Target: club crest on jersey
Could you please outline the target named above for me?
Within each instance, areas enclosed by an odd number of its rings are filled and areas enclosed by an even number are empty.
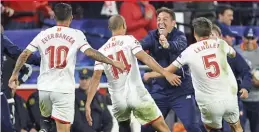
[[[88,70],[87,69],[83,69],[82,73],[85,74],[87,74]]]
[[[34,105],[35,103],[35,99],[33,98],[32,97],[29,101],[30,106],[31,105]]]
[[[135,43],[136,45],[140,45],[140,42],[137,40],[135,40]]]
[[[82,99],[80,102],[81,107],[82,106],[84,106],[84,101]]]

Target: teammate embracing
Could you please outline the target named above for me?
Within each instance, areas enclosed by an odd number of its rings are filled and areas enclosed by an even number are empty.
[[[143,51],[140,44],[133,36],[129,35],[125,35],[126,31],[126,25],[125,21],[123,17],[119,15],[115,15],[110,18],[108,24],[113,36],[99,49],[99,51],[110,58],[118,60],[124,62],[126,69],[122,71],[110,65],[105,64],[97,61],[94,70],[95,70],[89,88],[90,90],[88,94],[86,106],[86,112],[87,119],[90,125],[92,125],[91,110],[90,105],[100,81],[100,78],[103,72],[104,71],[108,79],[108,88],[111,95],[112,104],[113,108],[112,111],[119,124],[119,132],[130,132],[130,121],[131,111],[142,125],[147,124],[151,124],[157,131],[162,132],[168,132],[170,131],[165,122],[160,110],[158,108],[151,96],[145,88],[141,78],[137,60],[138,59],[147,65],[153,70],[158,72],[164,76],[172,85],[179,85],[181,82],[179,76],[170,73],[166,71],[150,56]]]
[[[218,39],[210,38],[212,27],[211,21],[203,17],[199,17],[201,18],[197,18],[193,21],[194,35],[197,41],[197,43],[191,45],[185,50],[182,53],[174,62],[165,69],[173,73],[179,68],[187,64],[190,68],[194,86],[196,99],[197,102],[202,115],[202,120],[206,127],[209,132],[221,132],[222,126],[222,119],[229,123],[233,132],[243,132],[239,119],[239,113],[237,92],[238,90],[237,83],[234,75],[227,61],[227,56],[235,57],[236,53],[232,47],[227,44],[224,40]],[[148,74],[148,78],[161,77],[160,73],[152,72]]]

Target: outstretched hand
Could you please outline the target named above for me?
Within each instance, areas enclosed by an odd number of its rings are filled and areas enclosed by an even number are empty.
[[[113,61],[113,65],[117,68],[123,71],[124,71],[124,70],[126,67],[123,62],[117,61]]]
[[[17,89],[18,85],[19,85],[18,76],[19,75],[12,75],[9,80],[8,86],[12,89],[14,90]]]
[[[171,72],[166,72],[165,77],[170,84],[174,86],[178,86],[181,85],[181,81],[180,78],[182,77],[175,74],[169,73]]]
[[[92,126],[92,119],[91,114],[91,110],[90,106],[86,106],[86,118],[89,125]]]

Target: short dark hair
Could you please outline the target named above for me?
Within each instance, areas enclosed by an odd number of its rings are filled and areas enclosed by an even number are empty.
[[[216,14],[218,18],[219,14],[222,14],[220,15],[225,14],[223,13],[227,10],[232,10],[233,11],[234,10],[232,6],[225,4],[220,4],[222,5],[218,5],[216,8]]]
[[[55,5],[54,9],[55,17],[57,21],[64,21],[70,19],[68,18],[72,16],[72,8],[69,4],[63,3],[59,3]]]
[[[222,35],[221,30],[217,25],[213,24],[212,29],[212,30],[216,31],[219,35],[220,37]]]
[[[200,17],[195,19],[194,19],[192,23],[193,29],[194,27],[194,32],[200,37],[205,37],[210,36],[212,28],[212,22],[208,19],[204,17]]]
[[[176,19],[174,11],[166,7],[162,7],[160,8],[156,11],[157,15],[158,16],[161,12],[165,12],[169,14],[174,21]]]
[[[112,31],[113,31],[121,27],[121,25],[122,27],[125,21],[123,16],[119,15],[114,15],[111,17],[110,18],[108,22],[108,28]]]

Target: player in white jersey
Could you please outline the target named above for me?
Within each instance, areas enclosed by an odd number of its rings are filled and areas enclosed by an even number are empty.
[[[64,3],[60,3],[55,6],[54,10],[57,23],[57,26],[55,26],[39,33],[21,54],[17,61],[16,66],[13,72],[12,76],[9,81],[9,85],[13,88],[17,88],[17,78],[19,71],[28,58],[32,52],[39,50],[41,57],[40,74],[38,80],[37,86],[39,91],[39,100],[41,113],[43,117],[51,117],[55,120],[58,132],[70,132],[70,126],[73,122],[74,116],[75,84],[74,74],[75,68],[76,59],[77,51],[79,50],[94,59],[105,63],[110,64],[122,70],[124,70],[125,67],[123,63],[118,61],[113,61],[105,56],[99,52],[91,48],[87,41],[85,35],[80,31],[75,29],[69,28],[69,26],[72,20],[72,7],[69,5]]]
[[[242,132],[242,128],[239,121],[239,112],[237,96],[237,91],[238,89],[236,80],[234,75],[227,61],[227,55],[234,58],[236,53],[232,47],[227,44],[224,40],[218,39],[209,39],[211,33],[212,27],[212,23],[207,19],[202,17],[196,19],[193,21],[194,33],[195,38],[198,42],[189,46],[186,50],[184,50],[178,58],[169,66],[165,69],[173,73],[179,68],[184,65],[188,65],[191,71],[192,79],[195,91],[196,100],[200,109],[202,116],[202,120],[206,127],[209,132],[221,132],[222,124],[222,118],[230,124],[232,131],[237,132]],[[148,78],[160,77],[161,75],[155,72],[147,73]]]
[[[94,70],[95,70],[89,88],[90,90],[88,94],[86,106],[87,113],[86,113],[89,124],[92,125],[90,105],[100,81],[101,76],[103,71],[104,71],[108,80],[108,88],[111,95],[113,109],[113,113],[119,124],[119,132],[130,132],[130,116],[132,111],[134,115],[142,125],[148,124],[152,124],[155,129],[160,132],[168,132],[170,131],[165,122],[160,111],[151,96],[145,88],[141,78],[137,60],[138,59],[145,63],[152,69],[162,74],[173,85],[179,85],[180,81],[179,76],[170,73],[166,71],[150,56],[143,51],[140,44],[133,36],[129,35],[125,35],[126,31],[126,25],[125,21],[123,17],[119,15],[114,15],[109,20],[109,29],[112,31],[113,37],[108,40],[99,50],[102,53],[110,58],[118,60],[123,62],[126,67],[124,71],[119,70],[114,67],[105,64],[97,61]]]

